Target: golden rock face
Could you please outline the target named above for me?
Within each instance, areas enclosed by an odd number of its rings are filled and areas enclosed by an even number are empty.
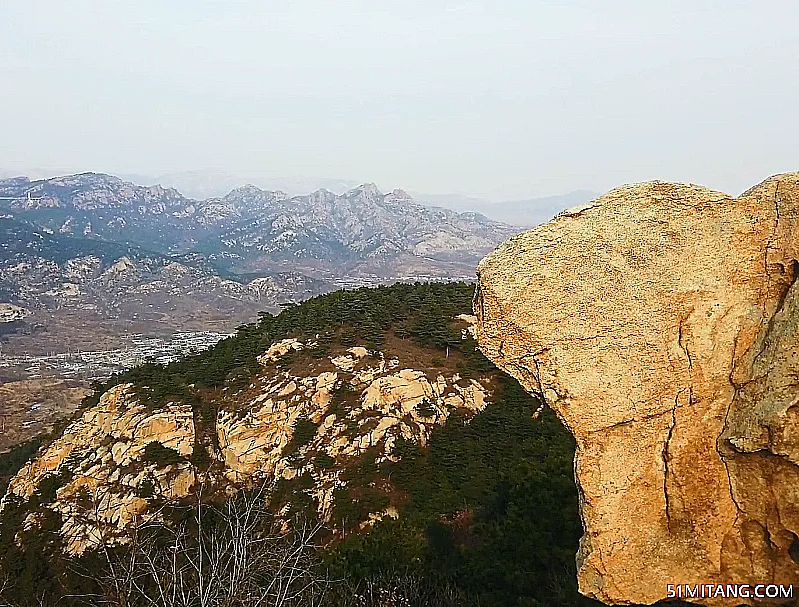
[[[63,434],[23,468],[12,480],[7,495],[29,499],[47,476],[68,472],[71,478],[56,493],[56,500],[48,506],[62,516],[65,549],[72,553],[80,553],[97,544],[107,535],[109,529],[127,529],[147,517],[147,501],[138,495],[138,489],[146,482],[152,483],[153,489],[170,499],[179,499],[191,494],[195,485],[195,472],[188,463],[159,466],[143,462],[144,450],[150,442],[158,442],[184,456],[191,455],[195,440],[192,408],[185,405],[171,405],[153,413],[137,403],[128,383],[114,387],[103,395],[98,405],[90,409],[68,427]]]
[[[799,545],[799,288],[799,173],[774,176],[737,198],[692,185],[654,182],[618,188],[582,208],[564,212],[549,223],[508,240],[479,264],[475,332],[483,353],[553,407],[577,440],[575,470],[585,531],[577,559],[580,592],[608,603],[650,603],[667,597],[667,583],[799,583],[799,568],[790,555]]]

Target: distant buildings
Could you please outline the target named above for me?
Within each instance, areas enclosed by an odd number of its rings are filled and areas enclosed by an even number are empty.
[[[126,347],[110,350],[57,353],[44,356],[8,356],[0,353],[0,368],[15,370],[22,376],[34,378],[46,375],[93,380],[105,379],[117,372],[126,370],[146,362],[154,362],[160,364],[168,364],[187,354],[196,353],[209,348],[221,340],[234,335],[229,334],[205,331],[201,332],[179,332],[166,339],[141,335],[131,335],[125,339],[130,342]]]

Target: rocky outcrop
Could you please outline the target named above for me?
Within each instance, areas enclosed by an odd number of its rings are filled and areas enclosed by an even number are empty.
[[[359,458],[368,450],[377,449],[376,464],[392,458],[396,440],[400,438],[422,445],[426,444],[434,425],[443,423],[454,409],[468,414],[481,411],[487,405],[488,389],[478,381],[462,379],[459,375],[428,377],[424,371],[402,368],[398,359],[387,359],[381,351],[371,353],[361,347],[350,348],[346,353],[329,358],[333,370],[309,376],[294,375],[286,371],[274,373],[274,365],[284,354],[301,351],[309,346],[294,339],[287,339],[273,344],[259,360],[267,372],[254,384],[256,396],[240,410],[222,410],[216,424],[218,440],[228,482],[239,484],[255,479],[274,478],[290,479],[309,473],[314,479],[313,494],[319,506],[320,519],[327,520],[333,503],[333,491],[344,484],[340,477],[343,463]],[[287,453],[299,420],[307,420],[316,426],[315,433],[293,453]],[[327,455],[338,464],[321,468],[310,461],[320,455]],[[337,401],[344,396],[351,404],[345,407]]]
[[[577,558],[580,592],[608,603],[652,603],[667,596],[667,584],[799,583],[799,298],[799,173],[773,177],[736,198],[696,186],[656,182],[618,188],[582,208],[564,212],[549,223],[509,240],[480,263],[475,332],[485,354],[553,407],[577,440],[575,467],[585,531]],[[698,599],[702,603],[737,605],[745,599]]]
[[[7,303],[0,303],[0,323],[11,322],[21,320],[29,314],[29,311],[21,307]]]
[[[370,450],[376,464],[397,460],[394,447],[398,439],[425,445],[434,427],[457,410],[466,417],[483,409],[489,398],[488,382],[404,368],[398,359],[358,346],[321,360],[309,354],[300,365],[318,365],[316,372],[291,371],[291,364],[305,350],[318,346],[315,342],[286,339],[273,344],[258,359],[263,368],[249,387],[236,391],[224,387],[211,428],[213,441],[201,432],[208,420],[198,421],[191,406],[172,402],[153,410],[140,403],[131,384],[116,385],[12,479],[3,505],[12,500],[36,503],[61,515],[66,550],[76,554],[104,543],[124,543],[132,526],[158,518],[158,510],[150,506],[149,499],[172,501],[196,497],[201,486],[206,495],[231,494],[241,488],[304,477],[313,480],[307,491],[316,501],[320,520],[329,521],[336,489],[346,485],[341,473]],[[396,517],[397,511],[393,504],[381,512],[369,513],[365,527],[384,516]],[[52,496],[42,489],[49,480],[57,488]],[[35,525],[38,518],[32,513],[26,524]]]
[[[41,490],[42,484],[48,477],[63,479],[48,507],[61,515],[66,549],[76,554],[147,517],[147,502],[142,489],[149,485],[149,491],[173,500],[190,495],[195,482],[195,472],[187,461],[165,465],[146,461],[145,450],[150,443],[158,443],[182,456],[193,454],[195,439],[191,406],[172,405],[152,413],[137,402],[128,385],[123,383],[105,393],[97,406],[87,411],[41,454],[22,468],[9,485],[7,495],[26,500]]]

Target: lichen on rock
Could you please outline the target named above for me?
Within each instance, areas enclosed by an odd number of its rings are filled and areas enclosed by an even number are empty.
[[[542,395],[576,437],[575,471],[585,531],[577,559],[580,592],[608,603],[651,603],[667,597],[667,583],[799,583],[799,567],[792,556],[799,544],[799,292],[799,173],[774,176],[737,198],[692,185],[655,182],[617,188],[583,208],[562,213],[551,222],[508,240],[479,264],[474,330],[483,353],[532,391]]]

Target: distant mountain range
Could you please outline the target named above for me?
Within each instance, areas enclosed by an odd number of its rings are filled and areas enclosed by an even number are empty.
[[[158,326],[158,330],[211,327],[221,330],[264,309],[273,311],[285,304],[344,287],[431,280],[472,280],[479,259],[524,226],[544,222],[562,209],[592,199],[593,192],[580,192],[543,199],[495,204],[462,197],[435,197],[430,202],[464,208],[485,208],[508,221],[499,222],[480,213],[419,204],[404,190],[382,193],[375,184],[363,184],[338,194],[323,188],[301,196],[249,185],[237,187],[222,196],[198,199],[161,185],[139,185],[105,173],[82,174],[40,179],[17,177],[0,180],[0,303],[18,305],[33,313],[24,322],[52,324],[67,314],[69,323],[86,323],[89,316],[114,322],[111,333],[140,322],[139,331]]]
[[[221,197],[243,183],[251,183],[265,190],[279,190],[295,195],[319,189],[341,192],[358,187],[358,182],[343,179],[277,178],[250,176],[244,178],[219,170],[198,170],[166,173],[157,176],[123,175],[123,179],[144,184],[159,184],[165,187],[172,187],[193,198],[204,198]],[[589,190],[576,190],[564,194],[518,200],[496,202],[488,199],[458,194],[433,194],[421,192],[410,192],[414,199],[424,205],[442,207],[460,212],[473,212],[482,214],[492,220],[522,227],[530,227],[544,223],[565,209],[586,203],[598,197],[601,193]]]
[[[276,178],[257,175],[241,175],[214,169],[170,172],[156,175],[134,174],[123,174],[119,176],[123,180],[142,185],[159,185],[165,188],[174,188],[190,199],[224,198],[228,193],[245,183],[252,184],[263,190],[285,192],[291,197],[322,189],[334,192],[344,192],[355,188],[360,184],[352,180],[327,178],[289,177]],[[529,227],[546,222],[559,212],[573,206],[581,205],[598,197],[600,193],[590,190],[577,190],[563,194],[519,200],[497,202],[484,198],[459,194],[433,194],[415,191],[410,193],[417,202],[424,205],[442,207],[460,212],[472,212],[479,213],[492,220],[516,226]],[[25,172],[31,179],[36,180],[52,176],[54,172],[36,169]],[[0,179],[14,177],[19,173],[0,169]]]
[[[470,277],[479,258],[518,230],[475,213],[463,213],[417,204],[401,189],[384,194],[373,184],[365,184],[339,195],[323,188],[305,196],[290,196],[284,192],[263,190],[252,185],[236,188],[223,197],[198,200],[187,198],[176,189],[157,186],[140,186],[106,174],[84,173],[76,175],[32,181],[24,177],[0,180],[0,208],[11,217],[28,222],[50,233],[77,236],[140,247],[166,255],[200,254],[210,264],[225,273],[252,274],[282,270],[300,270],[316,276],[335,279],[347,276],[372,276],[398,279],[413,275],[447,278]]]
[[[172,187],[138,185],[107,174],[84,173],[36,180],[20,177],[0,180],[0,302],[23,307],[27,324],[48,326],[54,335],[102,321],[110,335],[129,330],[167,332],[175,330],[229,329],[262,310],[276,311],[279,306],[343,287],[432,280],[472,279],[479,258],[519,230],[475,213],[465,213],[417,204],[403,190],[381,193],[374,184],[364,184],[338,195],[322,188],[302,197],[251,186],[237,187],[224,196],[200,200],[187,197]],[[93,347],[94,333],[84,333],[76,347]],[[34,343],[18,343],[17,350],[32,351]]]
[[[519,200],[496,202],[487,199],[457,194],[432,194],[412,191],[413,198],[421,204],[445,208],[461,212],[472,212],[481,214],[492,220],[516,226],[530,227],[544,223],[565,209],[586,203],[598,197],[601,193],[589,190],[576,190],[564,194]],[[199,170],[161,174],[157,177],[136,175],[122,176],[126,179],[137,183],[156,184],[177,189],[186,195],[195,198],[221,197],[243,183],[242,178],[222,171],[212,170]],[[341,192],[355,188],[359,184],[350,180],[328,179],[290,178],[275,179],[252,177],[246,181],[266,190],[281,190],[293,195],[319,189]]]

